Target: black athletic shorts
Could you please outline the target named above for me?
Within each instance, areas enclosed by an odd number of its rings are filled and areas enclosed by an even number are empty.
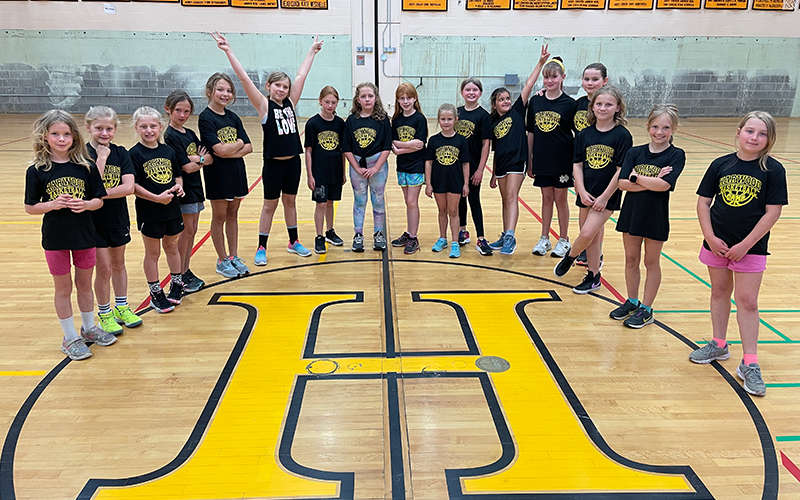
[[[151,222],[138,222],[138,230],[145,236],[156,239],[161,239],[165,236],[173,236],[182,232],[184,228],[184,225],[182,217],[178,217],[167,221]]]
[[[551,175],[540,175],[538,174],[534,176],[533,185],[537,187],[554,187],[558,189],[564,189],[574,186],[573,179],[571,174]]]
[[[127,244],[131,241],[130,230],[130,226],[121,228],[101,229],[96,230],[97,237],[96,238],[96,248],[114,248],[123,246]]]
[[[517,164],[506,166],[501,167],[497,167],[495,171],[495,177],[502,178],[509,174],[521,174],[525,175],[525,163],[517,163]]]
[[[336,184],[319,185],[312,193],[312,201],[319,203],[326,203],[329,201],[340,201],[342,195],[343,185],[340,183]]]
[[[297,195],[301,176],[301,161],[299,155],[288,159],[283,160],[273,159],[264,159],[264,165],[262,169],[262,181],[264,193],[264,200],[270,200],[279,199],[282,193],[292,195]]]

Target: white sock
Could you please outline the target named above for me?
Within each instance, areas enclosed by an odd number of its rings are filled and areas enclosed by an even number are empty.
[[[78,333],[75,328],[73,319],[72,315],[68,318],[58,320],[62,329],[64,333],[64,339],[69,340],[79,337]]]
[[[88,312],[80,312],[82,324],[84,331],[88,331],[90,329],[95,326],[94,318],[94,314],[93,310]]]

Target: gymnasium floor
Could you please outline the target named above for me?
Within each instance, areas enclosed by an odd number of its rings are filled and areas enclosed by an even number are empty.
[[[69,363],[58,349],[61,335],[52,306],[53,289],[40,246],[40,217],[27,216],[22,208],[24,171],[29,163],[31,116],[0,115],[0,210],[0,307],[4,344],[0,352],[0,499],[284,499],[289,498],[398,499],[800,499],[800,303],[794,244],[800,231],[800,213],[795,197],[800,190],[800,120],[779,120],[779,140],[773,152],[788,170],[790,201],[773,231],[760,299],[761,317],[760,360],[768,390],[763,399],[747,396],[734,374],[742,350],[734,341],[730,360],[700,366],[687,361],[694,344],[710,337],[707,270],[697,260],[701,237],[695,213],[695,190],[710,160],[732,150],[735,119],[686,119],[674,142],[687,151],[687,166],[672,197],[671,236],[662,251],[663,282],[655,306],[657,323],[640,330],[626,329],[607,315],[625,295],[622,242],[611,221],[606,228],[604,286],[596,293],[580,297],[570,290],[582,277],[578,267],[559,280],[551,273],[557,259],[530,255],[540,231],[538,191],[526,181],[521,193],[517,252],[512,256],[481,257],[470,244],[458,260],[429,251],[438,235],[435,201],[422,197],[421,251],[410,257],[395,249],[350,253],[352,191],[345,185],[343,201],[337,205],[337,230],[347,245],[304,259],[284,251],[285,234],[280,211],[270,239],[269,264],[241,279],[227,280],[214,273],[214,250],[207,236],[210,208],[203,212],[192,269],[209,284],[166,316],[145,309],[142,327],[126,331],[111,348],[94,347],[92,359]],[[261,203],[259,127],[254,119],[244,120],[257,150],[246,159],[253,191],[240,211],[240,255],[251,264]],[[129,296],[134,306],[147,300],[140,239],[136,234],[128,248]],[[390,240],[405,230],[405,208],[392,172],[386,192]],[[485,181],[482,196],[489,240],[500,232],[500,196]],[[313,247],[313,204],[302,186],[298,204],[301,242]],[[648,140],[641,119],[628,125],[638,145]],[[133,134],[128,126],[118,129],[116,143],[132,146]],[[577,210],[573,207],[570,237],[577,236]],[[739,339],[734,315],[728,338]]]

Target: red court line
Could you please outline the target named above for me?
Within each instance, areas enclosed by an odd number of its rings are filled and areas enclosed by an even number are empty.
[[[707,138],[700,136],[684,132],[675,132],[680,135],[681,134],[695,138],[723,145],[733,149],[733,145],[725,143],[721,141],[716,140]],[[800,161],[793,160],[775,155],[770,153],[770,156],[789,162],[793,163],[800,164]]]
[[[0,144],[0,147],[2,147],[6,145],[22,141],[26,140],[30,138],[28,135],[27,137],[26,137],[19,139],[10,141]]]
[[[794,478],[800,481],[800,468],[796,465],[781,451],[780,453],[781,457],[782,463],[787,470],[791,473]]]

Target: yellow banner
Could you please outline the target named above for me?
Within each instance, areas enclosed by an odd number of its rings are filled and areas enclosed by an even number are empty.
[[[281,8],[288,9],[300,9],[323,10],[328,10],[328,0],[281,0]]]
[[[772,10],[791,11],[795,10],[795,0],[754,0],[753,5],[753,10]]]
[[[466,10],[509,10],[511,7],[511,0],[467,0]]]
[[[611,10],[652,10],[654,5],[654,0],[609,0],[608,9]]]
[[[656,9],[701,9],[701,0],[657,0],[656,5]]]
[[[447,0],[403,0],[402,5],[402,10],[407,11],[447,11]]]
[[[561,9],[578,9],[599,10],[603,10],[605,7],[605,0],[561,0]]]
[[[513,8],[516,10],[557,10],[558,6],[558,0],[514,0]]]
[[[709,9],[726,9],[747,10],[748,0],[705,0],[705,4],[704,8]]]

